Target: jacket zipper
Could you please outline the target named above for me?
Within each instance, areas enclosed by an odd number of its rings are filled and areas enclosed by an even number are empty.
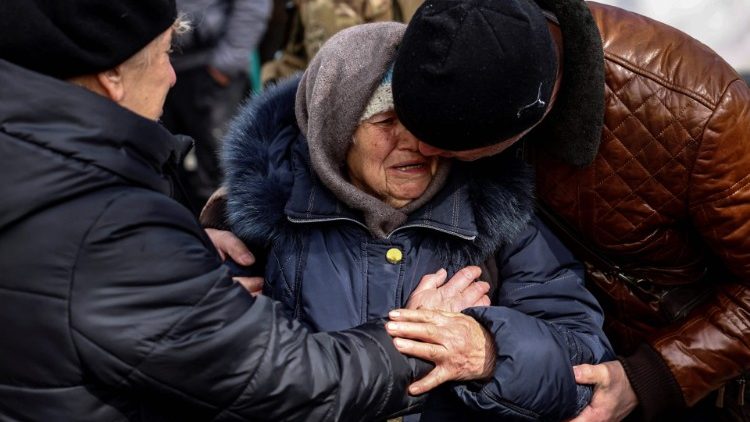
[[[290,216],[286,216],[289,222],[301,224],[312,223],[317,223],[339,221],[344,221],[353,223],[369,231],[366,225],[356,220],[350,218],[342,217],[329,218],[307,219],[303,219],[295,218]]]
[[[745,398],[746,380],[745,375],[747,374],[742,374],[736,381],[739,385],[738,399],[737,400],[739,406],[744,406],[745,404]]]
[[[410,228],[423,228],[430,229],[447,234],[455,236],[464,240],[472,241],[476,239],[476,235],[472,236],[461,235],[461,234],[432,226],[421,224],[409,224],[411,225],[402,226],[394,230],[385,237],[390,238],[394,234],[399,231]]]
[[[339,221],[344,221],[353,223],[363,228],[369,232],[369,228],[364,224],[354,219],[343,217],[322,218],[312,219],[301,219],[287,216],[288,221],[299,224],[328,222]],[[410,228],[422,228],[431,229],[440,232],[458,237],[462,239],[472,241],[476,239],[476,236],[468,236],[431,226],[422,224],[412,224],[400,227],[387,234],[386,239],[390,239],[392,235],[402,230]]]

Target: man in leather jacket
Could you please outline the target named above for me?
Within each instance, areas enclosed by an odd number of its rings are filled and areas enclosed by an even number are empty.
[[[574,368],[578,382],[597,385],[592,403],[576,420],[619,420],[630,414],[638,420],[649,420],[690,407],[704,419],[725,410],[735,418],[748,418],[747,409],[729,407],[744,402],[744,374],[750,367],[750,101],[750,88],[731,67],[707,47],[666,25],[614,7],[574,0],[537,0],[549,20],[549,28],[559,52],[556,95],[535,86],[526,93],[530,107],[547,106],[547,114],[524,139],[525,155],[537,166],[537,191],[540,207],[559,236],[587,263],[589,284],[606,310],[605,329],[620,357],[616,362]],[[467,24],[484,2],[429,0],[415,13],[399,50],[393,80],[396,111],[404,125],[422,141],[420,152],[471,160],[499,153],[524,135],[507,131],[508,124],[526,111],[505,115],[494,111],[514,85],[512,60],[495,60],[512,56],[512,40],[502,39],[502,30],[489,15],[482,24]]]

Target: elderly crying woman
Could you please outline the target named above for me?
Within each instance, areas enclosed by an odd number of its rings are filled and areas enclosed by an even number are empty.
[[[394,308],[441,308],[445,311],[462,311],[491,339],[494,362],[479,381],[454,385],[432,393],[422,409],[422,420],[472,420],[505,417],[516,420],[561,420],[575,415],[590,399],[590,389],[575,384],[572,365],[597,362],[611,358],[611,349],[601,329],[602,314],[594,298],[584,289],[582,267],[533,214],[533,173],[513,154],[473,163],[460,163],[420,154],[419,141],[400,122],[393,106],[389,69],[405,27],[397,22],[360,25],[338,33],[323,46],[301,78],[283,82],[246,106],[235,121],[227,139],[224,156],[229,218],[232,230],[265,258],[265,293],[282,302],[289,313],[312,330],[331,331],[356,326],[368,320],[385,317]],[[469,265],[483,265],[494,289],[468,309],[421,301],[418,293],[429,283],[439,283],[461,270],[474,279],[480,275]],[[421,310],[410,312],[391,331],[401,352],[421,357],[442,340],[439,333],[418,331],[419,319],[444,315]]]

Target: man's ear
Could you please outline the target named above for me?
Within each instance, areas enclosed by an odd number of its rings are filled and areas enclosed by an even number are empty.
[[[116,102],[121,102],[125,95],[125,91],[122,74],[120,66],[114,68],[97,74],[96,76],[97,80],[103,89],[105,94],[111,99]]]

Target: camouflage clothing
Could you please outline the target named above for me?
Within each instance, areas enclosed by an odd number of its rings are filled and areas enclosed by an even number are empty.
[[[292,17],[286,45],[280,56],[264,65],[261,74],[261,79],[264,84],[290,75],[305,69],[310,59],[314,56],[325,41],[340,30],[359,24],[382,21],[391,21],[408,22],[423,0],[295,0],[295,11]]]

